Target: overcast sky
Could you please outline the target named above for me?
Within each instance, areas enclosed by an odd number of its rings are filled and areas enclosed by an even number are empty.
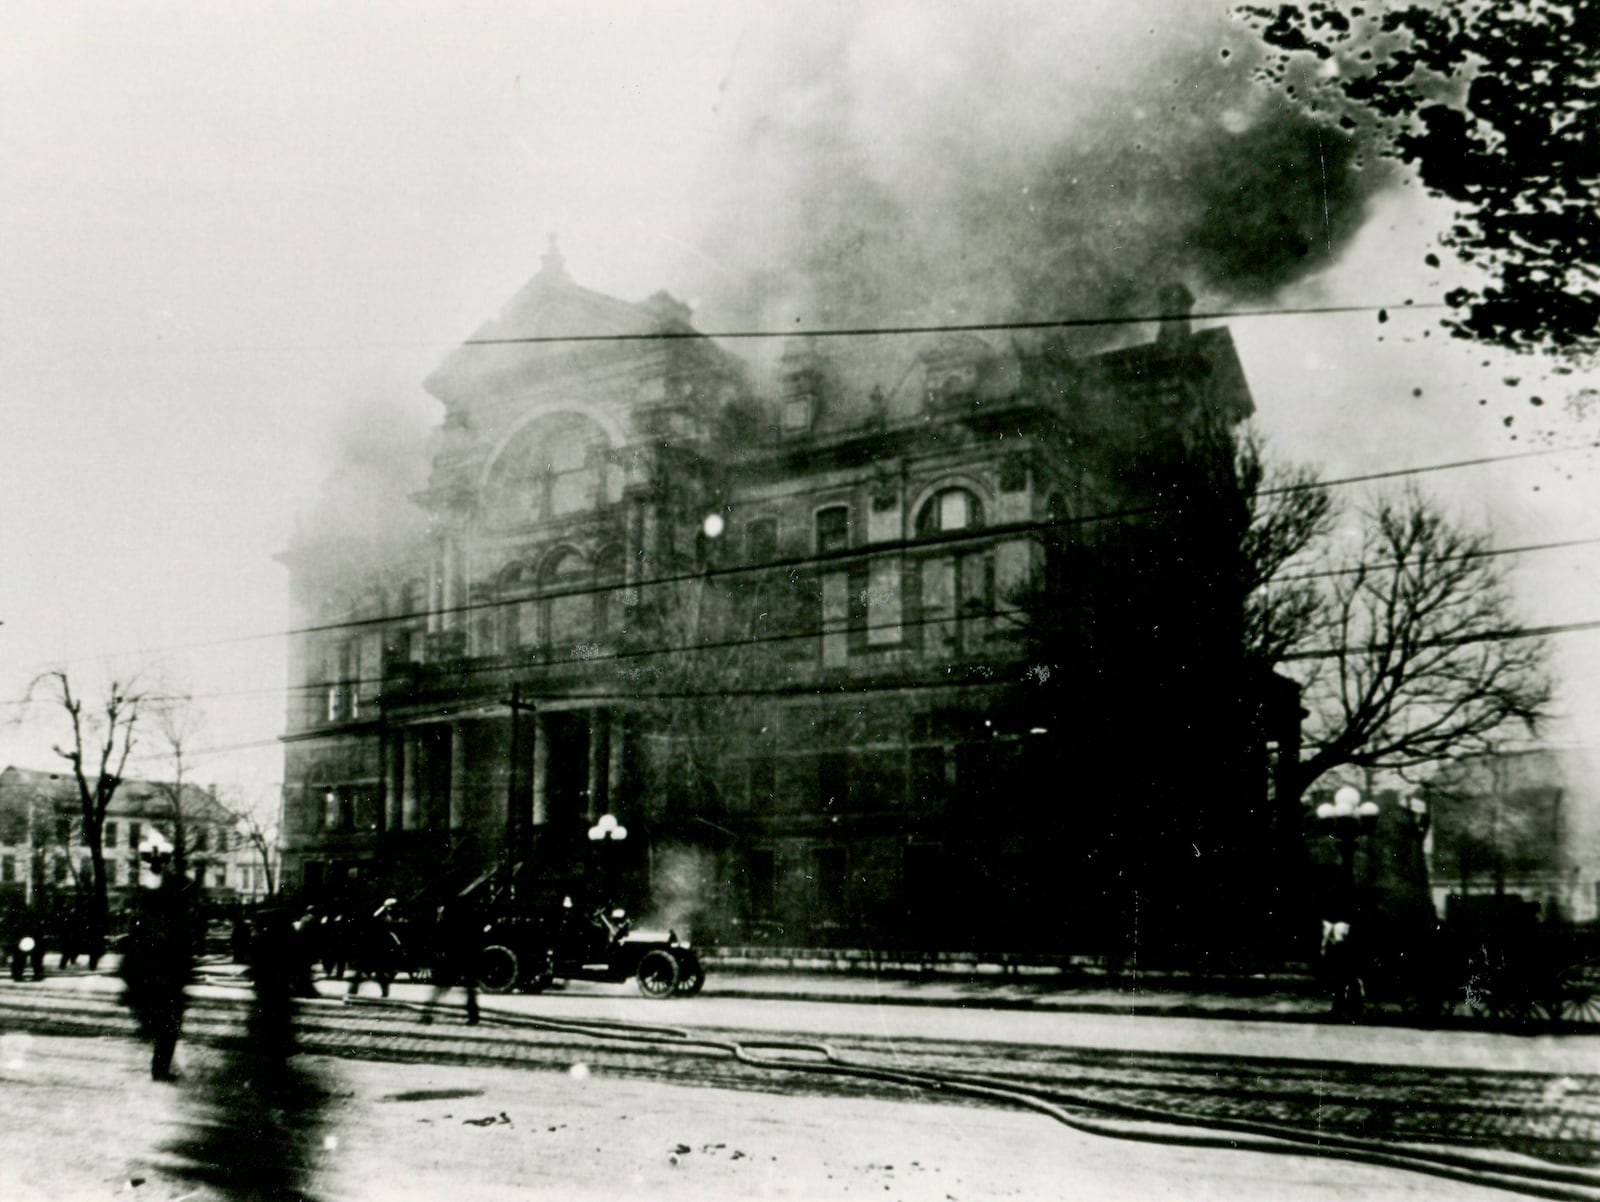
[[[1143,109],[1117,79],[1202,52],[1219,6],[1170,2],[1064,5],[810,4],[799,11],[740,3],[11,3],[0,8],[0,385],[5,451],[0,487],[0,696],[19,697],[33,671],[64,661],[92,675],[102,654],[161,652],[205,701],[208,745],[257,747],[207,756],[201,774],[265,794],[281,776],[282,640],[196,646],[286,626],[286,572],[274,559],[328,472],[374,425],[423,426],[437,416],[419,381],[532,274],[553,230],[579,283],[633,300],[663,288],[699,304],[702,329],[748,324],[753,258],[801,244],[816,178],[830,204],[851,211],[830,179],[869,178],[875,203],[925,233],[961,206],[939,148],[965,137],[977,169],[1002,180],[1064,133],[1079,137],[1136,121],[1174,131],[1180,117]],[[1374,187],[1282,283],[1253,281],[1259,308],[1381,303],[1390,313],[1232,320],[1263,427],[1279,450],[1340,476],[1593,442],[1600,417],[1571,404],[1579,383],[1448,340],[1434,312],[1402,307],[1438,299],[1441,279],[1421,265],[1440,218],[1408,188]],[[1419,479],[1508,546],[1598,536],[1596,453],[1580,450],[1431,474]],[[1505,559],[1531,623],[1600,618],[1600,553],[1590,546]],[[1563,740],[1591,742],[1600,720],[1600,632],[1556,637]],[[1248,103],[1184,113],[1190,147],[1261,120]],[[48,728],[0,728],[0,762],[50,767]],[[1237,304],[1245,294],[1217,275],[1201,303]],[[997,319],[1027,310],[1027,291],[993,299]],[[962,313],[982,319],[988,284],[961,296]],[[804,309],[810,293],[766,293],[764,303]],[[945,288],[950,245],[933,265],[914,260]],[[824,327],[840,309],[793,313]],[[846,159],[822,136],[847,129]],[[760,186],[791,198],[763,208]],[[836,87],[812,81],[837,63]]]

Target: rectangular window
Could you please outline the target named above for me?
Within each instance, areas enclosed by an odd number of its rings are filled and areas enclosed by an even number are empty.
[[[0,857],[0,882],[9,883],[16,882],[16,859],[12,856]]]
[[[771,746],[758,743],[752,756],[748,762],[748,799],[751,806],[760,812],[771,808],[776,790],[776,762]]]
[[[847,755],[842,752],[826,752],[817,756],[819,808],[824,812],[839,813],[848,808],[850,789],[850,780]]]
[[[106,859],[105,864],[107,882],[108,886],[116,886],[120,884],[119,877],[120,861],[112,859]]]
[[[1017,456],[1012,456],[1002,460],[999,473],[999,484],[1001,492],[1012,493],[1026,491],[1028,482],[1028,468],[1025,460]]]
[[[107,822],[104,827],[103,834],[103,846],[106,848],[114,848],[117,846],[118,826],[117,822]]]
[[[913,806],[922,810],[936,812],[944,808],[948,794],[946,779],[946,761],[945,750],[942,746],[914,747],[911,752],[911,785]]]
[[[753,849],[746,852],[744,858],[745,886],[750,916],[758,919],[768,917],[773,911],[775,896],[776,857],[773,851],[765,849]]]
[[[338,685],[328,687],[326,702],[326,720],[331,722],[339,720],[342,715],[343,707],[343,691]]]
[[[813,876],[817,900],[823,909],[825,917],[839,917],[847,899],[847,853],[844,847],[819,847],[814,850]]]
[[[822,660],[825,666],[841,666],[846,662],[848,654],[850,611],[849,577],[843,571],[825,575],[822,582],[822,612],[823,634]]]
[[[938,519],[940,532],[947,532],[965,529],[970,523],[972,517],[969,502],[969,494],[960,489],[948,489],[938,497],[939,509]]]
[[[816,552],[820,554],[845,550],[849,545],[850,510],[848,506],[838,505],[819,510],[816,516]]]
[[[778,530],[776,518],[764,518],[748,522],[745,528],[746,554],[748,561],[755,563],[765,563],[777,558],[778,548]]]
[[[209,828],[203,826],[199,826],[196,831],[193,845],[194,850],[203,852],[209,850]]]
[[[898,644],[902,638],[901,566],[897,560],[874,560],[870,565],[866,596],[867,641],[869,645]]]

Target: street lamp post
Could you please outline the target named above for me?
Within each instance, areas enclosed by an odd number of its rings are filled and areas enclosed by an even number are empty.
[[[1341,859],[1341,886],[1343,894],[1340,903],[1345,911],[1343,917],[1347,922],[1353,915],[1355,895],[1354,858],[1357,840],[1371,834],[1375,828],[1379,807],[1374,801],[1363,801],[1358,790],[1348,785],[1337,790],[1332,801],[1323,803],[1316,808],[1317,828],[1337,842]]]
[[[624,841],[628,836],[627,828],[619,824],[615,816],[608,812],[600,816],[594,825],[588,829],[587,836],[590,841],[598,845],[607,845]],[[601,874],[608,893],[613,892],[615,883],[612,879],[611,864],[612,853],[607,851],[599,851],[600,867]],[[614,904],[615,898],[608,897],[604,899],[606,905]]]

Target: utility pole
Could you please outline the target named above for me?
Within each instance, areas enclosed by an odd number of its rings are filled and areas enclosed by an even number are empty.
[[[536,704],[521,700],[520,685],[514,683],[511,697],[501,702],[510,708],[511,718],[504,855],[507,875],[507,888],[509,893],[513,885],[513,873],[517,855],[526,840],[526,824],[520,820],[519,809],[520,799],[518,787],[521,733],[520,713],[525,712],[536,712]]]

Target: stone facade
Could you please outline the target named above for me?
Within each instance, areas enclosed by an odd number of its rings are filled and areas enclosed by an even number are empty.
[[[1162,797],[1201,814],[1163,838],[1190,856],[1223,848],[1229,823],[1264,809],[1266,749],[1255,735],[1216,749],[1218,724],[1244,713],[1221,595],[1185,593],[1219,532],[1171,522],[1176,471],[1221,515],[1230,432],[1252,406],[1228,333],[1169,322],[1153,341],[1088,356],[973,333],[792,341],[768,359],[743,359],[693,331],[685,308],[663,295],[632,305],[577,287],[552,251],[539,275],[425,383],[444,408],[422,506],[429,534],[381,557],[360,540],[302,536],[287,554],[295,616],[282,830],[285,883],[313,892],[396,889],[467,876],[507,854],[554,888],[604,893],[728,943],[919,945],[1059,941],[1106,896],[1111,860]],[[1159,615],[1121,651],[1080,652],[1070,617],[1083,594],[1073,573],[1090,562],[1099,610]],[[623,842],[585,837],[606,812],[629,831]],[[1194,753],[1204,747],[1208,797],[1196,800]],[[1031,931],[1016,916],[1026,906],[1049,909]],[[1099,881],[1072,901],[1064,876]]]

